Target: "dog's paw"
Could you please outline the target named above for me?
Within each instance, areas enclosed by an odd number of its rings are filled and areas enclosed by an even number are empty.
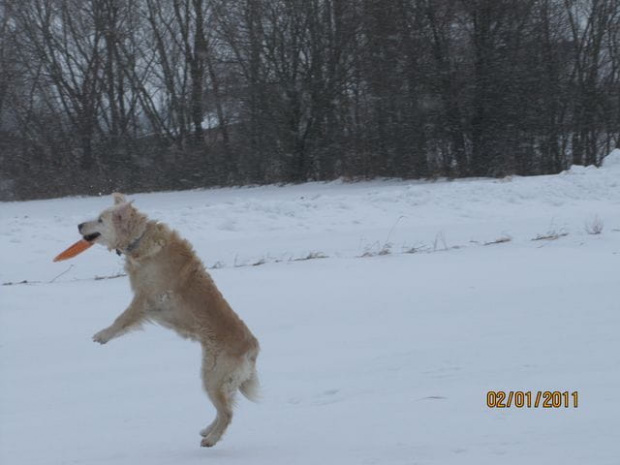
[[[222,432],[214,431],[212,426],[206,428],[200,433],[206,432],[207,434],[201,441],[201,447],[212,447],[219,442],[222,436]]]
[[[201,440],[201,447],[213,447],[217,442],[218,441],[214,441],[208,437],[206,437]]]
[[[98,343],[103,344],[107,343],[112,337],[112,335],[109,329],[105,329],[101,331],[100,331],[93,336],[93,341]]]

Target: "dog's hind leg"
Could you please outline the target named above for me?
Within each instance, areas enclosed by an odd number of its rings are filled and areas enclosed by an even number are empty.
[[[219,441],[225,432],[232,420],[233,412],[233,401],[232,397],[235,393],[228,393],[225,388],[216,388],[208,394],[217,410],[217,415],[214,421],[202,432],[206,433],[201,442],[201,446],[206,447],[212,447]]]
[[[238,386],[234,374],[234,368],[224,355],[217,357],[203,355],[202,377],[205,389],[210,399],[217,411],[217,415],[213,422],[199,433],[204,437],[201,442],[201,446],[206,447],[212,447],[219,441],[225,432],[232,420],[233,413],[234,399]]]

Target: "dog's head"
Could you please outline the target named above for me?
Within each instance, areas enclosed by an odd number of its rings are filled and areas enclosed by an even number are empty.
[[[136,210],[131,203],[127,201],[124,195],[119,193],[113,193],[114,205],[102,212],[96,220],[88,221],[78,225],[78,230],[85,240],[106,246],[109,250],[118,249],[123,250],[127,248],[133,241],[142,236],[144,232],[147,220],[145,216]]]

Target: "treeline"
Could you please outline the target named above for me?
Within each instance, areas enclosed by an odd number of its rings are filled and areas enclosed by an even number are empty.
[[[128,190],[174,189],[204,186],[390,176],[409,178],[528,175],[560,172],[572,164],[597,164],[608,151],[620,145],[620,2],[616,0],[0,0],[0,198],[29,198]]]

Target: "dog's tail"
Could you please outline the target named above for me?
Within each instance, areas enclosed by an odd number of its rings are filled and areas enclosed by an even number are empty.
[[[240,392],[249,400],[253,402],[258,402],[261,398],[260,388],[260,384],[256,370],[253,368],[250,377],[245,380],[239,387]]]
[[[243,382],[239,386],[240,391],[249,401],[257,402],[261,399],[259,378],[256,369],[256,362],[258,355],[260,349],[256,340],[255,340],[255,346],[250,349],[246,355],[244,366]]]

